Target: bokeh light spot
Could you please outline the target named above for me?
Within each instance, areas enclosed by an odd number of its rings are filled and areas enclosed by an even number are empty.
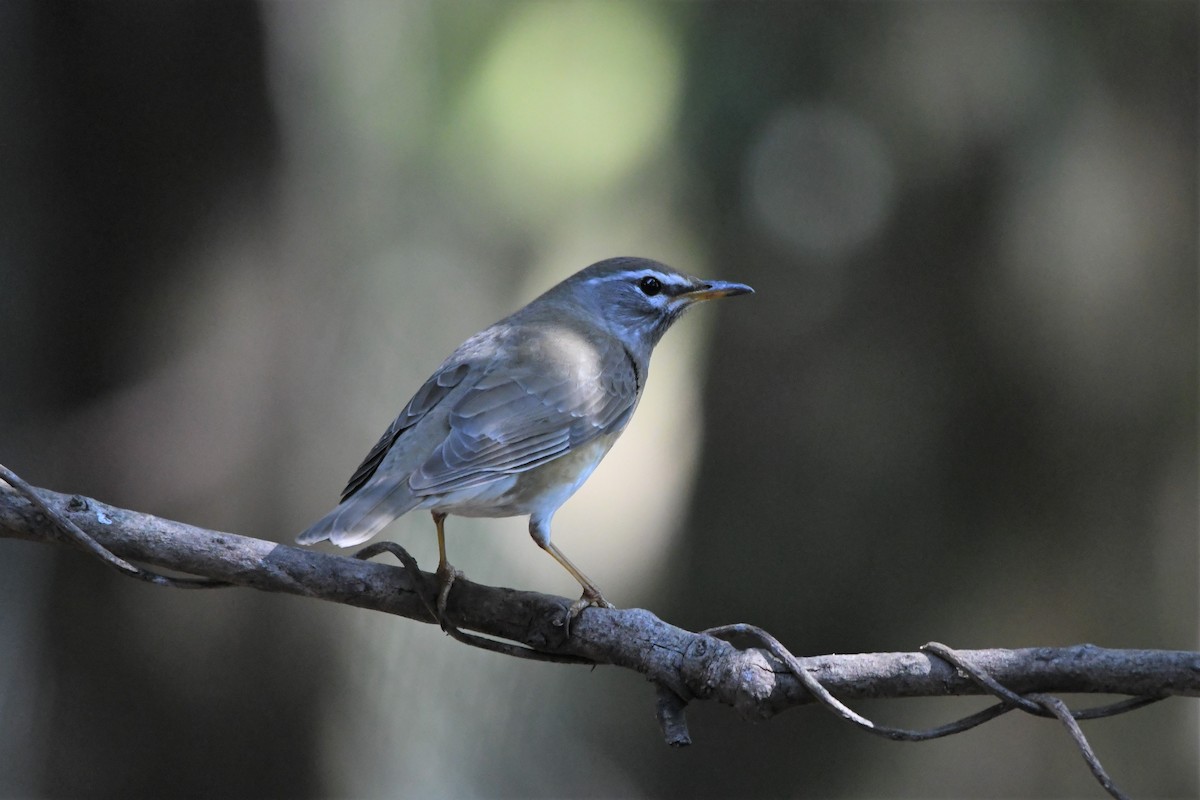
[[[533,3],[519,7],[507,21],[465,91],[454,137],[455,155],[488,174],[502,191],[528,197],[532,188],[558,196],[565,192],[603,188],[625,175],[666,139],[676,112],[679,91],[680,53],[669,32],[649,7],[622,2],[595,3]]]
[[[877,232],[888,217],[893,197],[894,170],[878,134],[864,122],[839,108],[824,106],[783,108],[764,125],[748,157],[745,172],[749,211],[756,222],[782,243],[801,254],[829,258],[842,258]]]

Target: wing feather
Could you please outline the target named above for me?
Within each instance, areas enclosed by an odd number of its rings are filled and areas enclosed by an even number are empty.
[[[483,484],[500,476],[524,472],[548,462],[602,434],[622,429],[637,403],[639,377],[625,348],[616,339],[562,343],[563,333],[556,330],[556,338],[544,340],[527,348],[538,356],[517,360],[484,376],[458,398],[449,415],[449,434],[409,479],[410,487],[419,495],[440,494]]]
[[[361,489],[372,477],[399,436],[416,424],[454,388],[460,384],[469,372],[470,365],[466,363],[445,365],[425,382],[380,438],[349,480],[341,495],[341,502],[345,501]]]

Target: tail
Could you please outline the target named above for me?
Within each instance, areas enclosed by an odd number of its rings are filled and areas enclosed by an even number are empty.
[[[422,499],[413,496],[411,489],[404,482],[399,485],[367,485],[341,503],[297,537],[298,544],[307,545],[327,540],[340,547],[351,547],[371,539],[392,521],[418,505]]]

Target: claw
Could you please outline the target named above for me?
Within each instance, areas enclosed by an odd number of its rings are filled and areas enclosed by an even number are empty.
[[[615,609],[616,607],[604,598],[598,589],[591,588],[585,588],[582,596],[569,607],[564,623],[564,631],[569,637],[571,623],[588,607]]]
[[[446,609],[450,590],[457,578],[464,577],[464,573],[445,562],[441,562],[438,567],[436,572],[439,588],[436,605],[438,621],[444,632],[447,628],[446,615]]]

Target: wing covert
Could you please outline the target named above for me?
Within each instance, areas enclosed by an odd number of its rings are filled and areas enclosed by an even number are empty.
[[[614,339],[599,343],[589,341],[582,358],[577,341],[566,355],[544,352],[548,345],[533,349],[539,357],[520,360],[486,374],[457,399],[449,417],[450,433],[410,479],[410,487],[421,496],[477,486],[503,475],[524,472],[548,462],[602,434],[623,428],[637,402],[640,377],[624,347]]]

